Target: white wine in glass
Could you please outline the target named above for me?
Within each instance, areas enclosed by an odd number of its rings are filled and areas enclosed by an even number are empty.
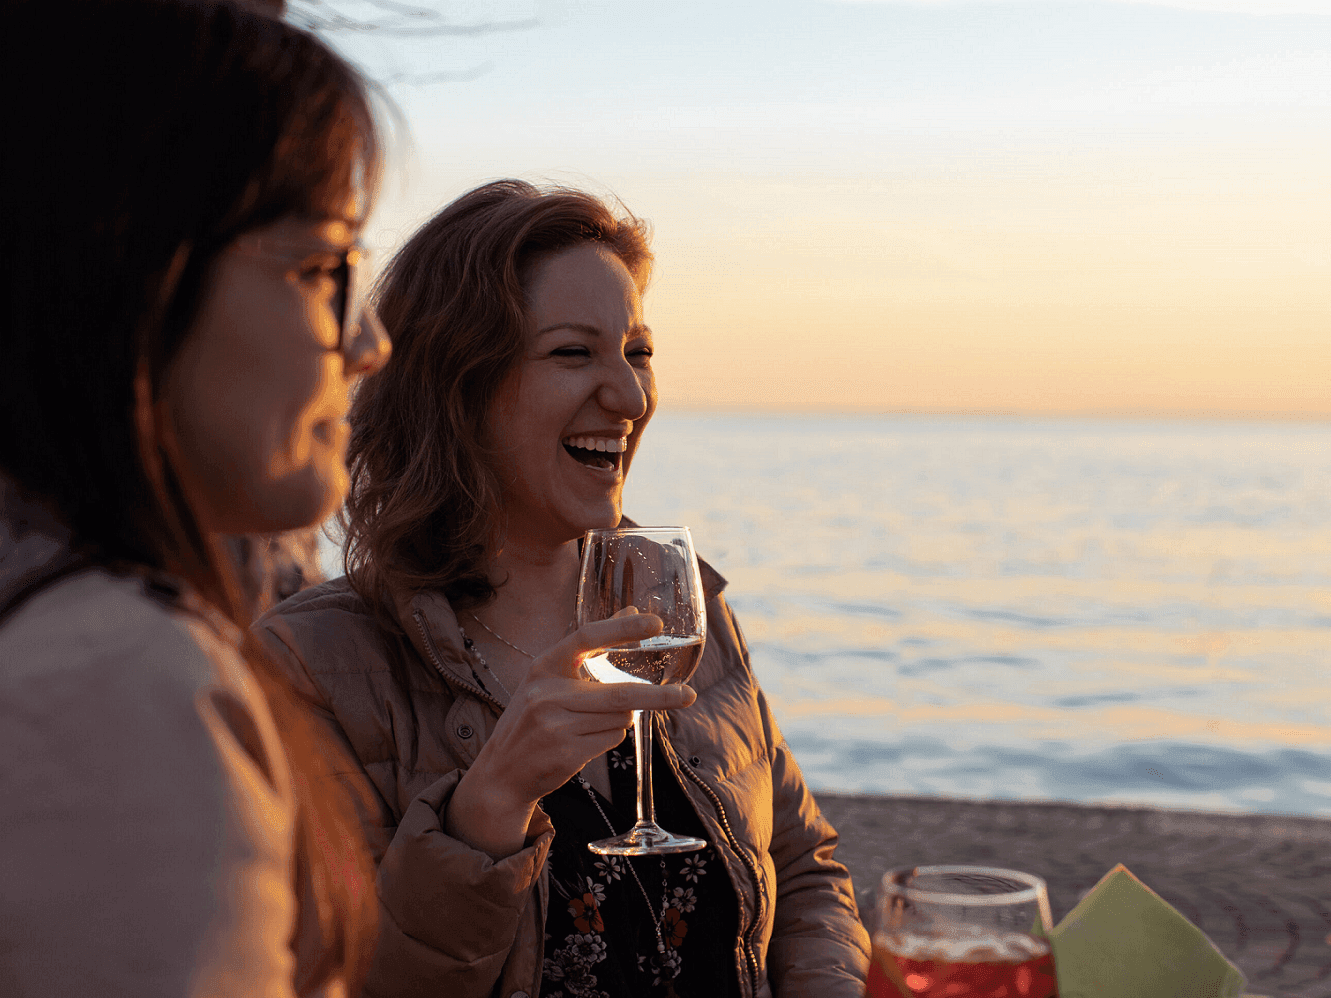
[[[616,647],[585,661],[583,666],[600,682],[632,682],[661,685],[687,682],[701,660],[706,630],[706,615],[699,568],[687,527],[638,527],[588,531],[584,538],[577,608],[578,626],[630,612],[651,613],[663,620],[664,633],[642,641]],[[652,721],[650,712],[633,712],[637,774],[637,823],[622,835],[588,844],[591,852],[613,855],[649,855],[695,851],[706,846],[704,839],[675,835],[656,825],[651,781]]]

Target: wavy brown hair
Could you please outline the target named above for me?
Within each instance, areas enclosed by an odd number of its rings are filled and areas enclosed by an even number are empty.
[[[500,491],[484,441],[483,422],[500,385],[518,361],[530,323],[527,291],[535,264],[555,253],[587,242],[604,244],[625,264],[641,292],[649,280],[652,260],[647,224],[627,213],[616,214],[602,201],[582,191],[503,180],[478,187],[448,205],[417,232],[394,258],[377,288],[376,307],[394,343],[391,361],[361,385],[351,412],[352,434],[348,457],[352,489],[343,515],[347,534],[345,565],[349,582],[387,628],[396,629],[391,593],[436,590],[460,607],[478,606],[495,596],[483,562],[500,533]]]
[[[173,361],[191,330],[219,255],[236,237],[287,217],[327,218],[357,187],[357,177],[378,177],[378,143],[368,93],[358,74],[314,37],[243,5],[216,0],[10,0],[4,18],[14,44],[6,62],[12,79],[43,84],[11,102],[8,132],[15,140],[3,185],[8,235],[15,248],[0,277],[0,468],[69,528],[82,563],[163,580],[180,611],[227,616],[246,636],[241,650],[265,693],[288,757],[296,798],[295,876],[304,932],[317,922],[319,953],[295,968],[299,994],[341,975],[355,994],[372,954],[376,909],[372,872],[352,803],[334,781],[339,749],[319,740],[305,710],[252,637],[234,574],[217,538],[201,529],[161,407],[162,390]]]

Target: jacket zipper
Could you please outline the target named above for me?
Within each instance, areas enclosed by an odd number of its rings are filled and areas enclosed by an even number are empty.
[[[478,687],[469,684],[446,672],[423,620],[423,613],[419,610],[413,610],[412,614],[422,638],[427,653],[433,665],[446,682],[452,682],[471,693],[484,702],[492,703],[501,714],[504,708],[497,700]],[[538,940],[538,948],[536,964],[537,974],[532,993],[539,993],[541,968],[543,964],[543,941]],[[548,902],[545,893],[545,884],[543,876],[538,889],[538,905],[542,910],[543,923]]]
[[[471,685],[446,671],[438,655],[432,640],[424,623],[422,611],[413,609],[412,614],[432,664],[446,681],[462,687],[482,701],[491,703],[501,714],[504,708],[494,697],[478,687]]]
[[[723,830],[732,849],[741,860],[753,879],[757,901],[755,915],[747,932],[741,941],[742,949],[749,971],[752,995],[756,998],[759,991],[758,964],[752,943],[752,937],[759,927],[766,902],[765,889],[757,868],[740,845],[729,824],[724,807],[719,797],[690,767],[685,765],[679,760],[662,722],[658,726],[658,734],[664,747],[668,749],[668,757],[676,770],[683,773],[702,790],[714,807]]]

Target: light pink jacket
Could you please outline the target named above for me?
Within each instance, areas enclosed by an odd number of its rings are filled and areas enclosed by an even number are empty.
[[[294,800],[286,758],[261,690],[236,650],[238,634],[227,622],[177,609],[137,577],[118,577],[96,568],[69,575],[34,593],[0,624],[0,994],[10,998],[167,998],[291,998],[294,958],[290,945],[297,908],[293,886]],[[60,529],[17,501],[0,478],[0,605],[67,554]]]

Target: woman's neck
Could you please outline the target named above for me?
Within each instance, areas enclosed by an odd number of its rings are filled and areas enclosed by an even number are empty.
[[[496,599],[483,607],[467,612],[505,640],[533,655],[537,655],[564,637],[573,621],[580,562],[576,540],[552,548],[509,544],[489,562],[488,572],[497,589]]]

